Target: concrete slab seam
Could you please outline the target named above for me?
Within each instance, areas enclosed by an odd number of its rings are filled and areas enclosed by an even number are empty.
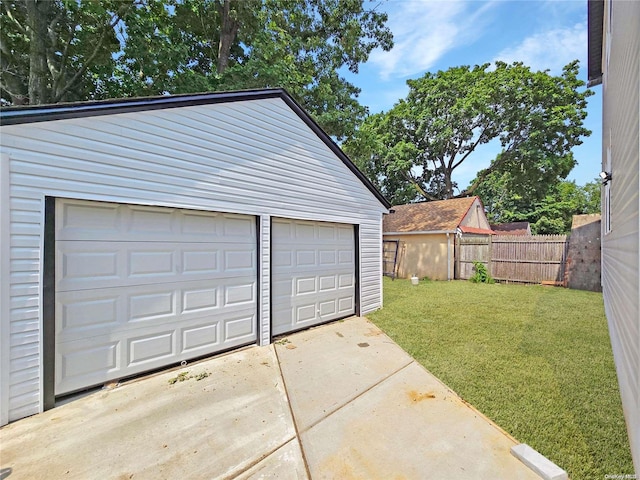
[[[272,455],[285,446],[292,440],[297,437],[291,437],[283,443],[279,445],[270,451],[262,455],[252,462],[245,467],[239,470],[220,478],[223,480],[231,480],[248,471]]]
[[[323,421],[336,413],[365,394],[391,378],[406,368],[415,363],[417,363],[414,359],[408,363],[406,365],[402,366],[390,374],[364,390],[355,396],[349,399],[341,405],[332,410],[325,414],[325,415],[302,430],[298,433],[303,433],[308,431]],[[296,429],[297,432],[297,426]]]
[[[292,409],[291,402],[289,396],[288,388],[285,380],[277,350],[275,344],[271,344],[268,348],[272,348],[275,355],[278,366],[280,377],[282,381],[289,410],[293,424],[296,437],[299,446],[303,461],[306,474],[308,479],[312,478],[308,462],[304,448],[301,439],[300,434],[294,413]]]
[[[548,459],[528,445],[526,444],[519,444],[510,449],[512,455],[517,458],[528,467],[545,480],[568,480],[568,476],[567,472]]]

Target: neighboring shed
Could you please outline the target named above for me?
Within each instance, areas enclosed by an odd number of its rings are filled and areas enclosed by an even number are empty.
[[[385,216],[383,222],[384,240],[400,240],[400,250],[397,275],[401,278],[408,278],[414,274],[421,278],[426,277],[435,280],[449,280],[454,278],[455,246],[455,235],[488,235],[493,234],[485,215],[484,208],[478,196],[402,205],[392,207],[392,213]]]
[[[0,424],[52,408],[57,397],[114,380],[245,345],[270,343],[273,336],[356,314],[366,314],[382,306],[381,263],[382,215],[388,211],[388,202],[320,128],[283,89],[148,98],[9,109],[1,112],[0,181],[0,334]]]
[[[491,224],[490,227],[497,235],[512,235],[514,236],[531,235],[530,225],[529,222],[512,222],[508,223],[496,224]]]
[[[640,217],[640,1],[625,1],[596,0],[588,2],[589,61],[588,68],[590,86],[602,84],[603,103],[602,154],[603,183],[602,196],[602,282],[604,302],[635,470],[640,473]]]

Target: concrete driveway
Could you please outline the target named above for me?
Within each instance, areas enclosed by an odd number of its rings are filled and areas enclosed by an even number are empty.
[[[468,406],[365,318],[352,318],[291,335],[268,347],[252,347],[125,383],[84,396],[36,416],[18,421],[0,429],[0,479],[223,479],[227,478],[330,479],[540,479],[527,467],[509,453],[516,442],[477,411]]]

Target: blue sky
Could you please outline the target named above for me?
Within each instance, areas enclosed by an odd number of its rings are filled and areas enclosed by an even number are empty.
[[[587,0],[477,0],[473,1],[451,0],[381,0],[378,9],[388,13],[389,19],[387,24],[394,34],[394,48],[389,52],[374,50],[367,63],[361,66],[358,75],[348,73],[344,76],[362,90],[359,97],[360,103],[369,107],[371,113],[386,111],[407,94],[406,80],[420,77],[427,71],[435,72],[459,65],[473,65],[500,60],[508,62],[521,61],[535,70],[549,70],[551,74],[560,75],[563,66],[575,59],[580,59],[581,79],[587,81]],[[601,86],[592,88],[596,95],[589,97],[588,116],[584,124],[593,133],[573,152],[578,164],[567,178],[581,185],[593,180],[601,170]],[[466,187],[480,169],[486,167],[497,152],[497,148],[490,144],[478,151],[454,172],[454,178],[461,187]]]

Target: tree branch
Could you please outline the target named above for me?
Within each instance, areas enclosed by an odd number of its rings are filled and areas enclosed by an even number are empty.
[[[14,17],[12,12],[7,4],[3,2],[8,19],[9,18],[15,23],[19,30],[22,34],[27,35],[27,29]]]
[[[467,151],[459,161],[452,165],[450,165],[451,170],[454,170],[456,168],[469,157],[470,154],[474,152],[477,147],[480,143],[484,134],[485,133],[487,128],[485,127],[474,144],[471,147],[469,151]],[[453,160],[452,158],[452,162],[453,164]]]
[[[466,189],[459,194],[456,198],[467,196],[471,195],[481,184],[487,176],[497,170],[505,162],[509,155],[515,148],[515,146],[520,144],[520,142],[515,142],[506,150],[499,155],[496,160],[491,163],[489,167],[479,172],[474,183]]]
[[[419,193],[425,198],[429,200],[437,200],[437,198],[431,195],[424,190],[413,176],[408,173],[403,171],[402,174],[409,183],[411,183],[418,192]]]
[[[67,64],[68,54],[69,48],[73,40],[73,29],[70,29],[69,37],[65,45],[60,61],[60,68],[58,72],[57,71],[57,76],[53,76],[54,82],[54,92],[57,92],[64,77],[64,75],[67,69]]]
[[[7,83],[0,80],[0,88],[9,94],[11,98],[11,103],[14,105],[23,105],[27,103],[27,95],[18,91],[14,89],[13,90],[14,86],[8,86]],[[23,86],[22,82],[16,81],[15,87]],[[5,72],[10,74],[16,76],[11,72]]]
[[[0,38],[0,52],[2,52],[4,56],[8,57],[11,56],[11,51],[1,36]]]
[[[90,56],[83,61],[83,65],[58,93],[56,91],[53,101],[55,103],[59,102],[63,97],[87,70],[101,49],[104,39],[109,29],[113,29],[122,18],[122,17],[134,4],[123,6],[112,16],[112,21],[102,28],[99,39],[97,40],[94,48]]]

